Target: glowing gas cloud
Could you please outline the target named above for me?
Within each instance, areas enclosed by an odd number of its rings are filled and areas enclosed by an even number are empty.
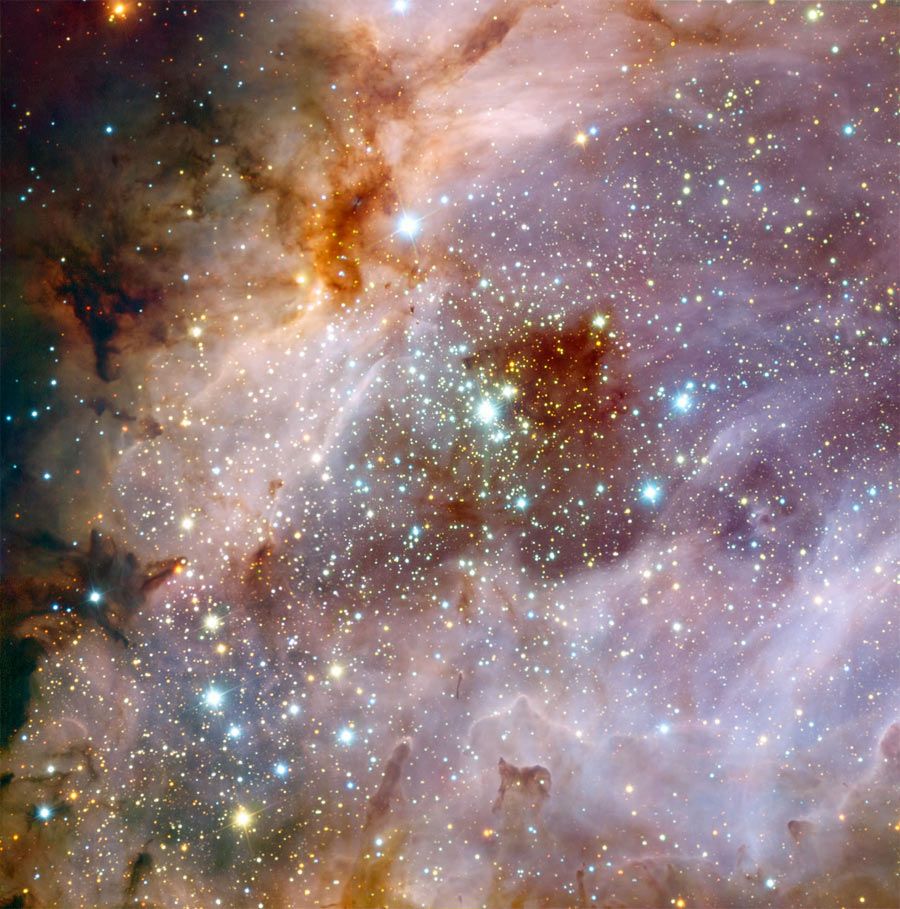
[[[698,909],[887,909],[900,905],[900,632],[897,621],[896,100],[898,7],[884,2],[667,2],[656,0],[165,3],[6,3],[3,192],[4,574],[0,780],[0,906],[70,909],[376,909]]]

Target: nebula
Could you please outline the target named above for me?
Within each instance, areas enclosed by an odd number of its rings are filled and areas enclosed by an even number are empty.
[[[897,377],[897,6],[884,2],[509,0],[462,5],[424,1],[75,2],[4,4],[2,325],[4,548],[0,765],[0,907],[194,909],[585,909],[900,908],[900,632],[898,628]]]

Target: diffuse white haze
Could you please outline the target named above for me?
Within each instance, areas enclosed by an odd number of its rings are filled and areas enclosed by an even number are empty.
[[[0,906],[23,907],[555,909],[559,907],[886,909],[900,905],[900,671],[896,584],[896,7],[885,3],[621,2],[135,4],[8,4],[4,101],[6,544]]]

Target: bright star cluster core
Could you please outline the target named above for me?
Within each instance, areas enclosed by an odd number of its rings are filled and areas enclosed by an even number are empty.
[[[882,0],[362,0],[43,2],[4,2],[2,249],[3,606],[0,645],[0,908],[23,909],[892,909],[900,908],[900,656],[897,300],[898,6]]]

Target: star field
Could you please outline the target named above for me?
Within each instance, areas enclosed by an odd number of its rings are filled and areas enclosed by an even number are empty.
[[[4,586],[0,774],[0,907],[254,909],[562,909],[835,909],[900,907],[900,639],[897,606],[897,6],[884,2],[530,2],[73,2],[5,4],[3,328]]]

